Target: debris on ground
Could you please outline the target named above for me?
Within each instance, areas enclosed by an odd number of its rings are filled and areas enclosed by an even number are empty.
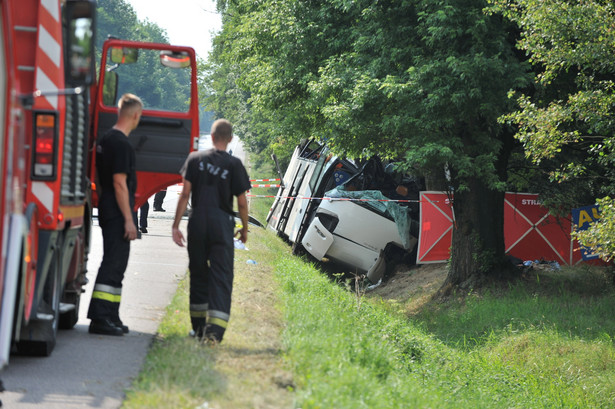
[[[548,269],[556,271],[561,269],[561,268],[560,264],[556,261],[534,260],[528,260],[523,262],[523,266],[530,269],[534,268],[541,269],[543,270]]]
[[[234,248],[240,250],[248,250],[248,249],[242,241],[236,238],[234,240]]]

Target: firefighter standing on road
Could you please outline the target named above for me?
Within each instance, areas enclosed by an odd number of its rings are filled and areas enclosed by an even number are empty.
[[[232,127],[229,121],[220,118],[212,126],[211,133],[213,149],[191,153],[182,168],[183,182],[183,189],[180,195],[172,228],[173,241],[180,246],[184,246],[184,236],[178,228],[192,194],[192,211],[187,226],[190,281],[190,315],[193,331],[190,333],[200,339],[217,342],[221,342],[230,317],[231,297],[233,280],[234,234],[235,222],[233,208],[233,196],[237,197],[237,204],[242,226],[239,232],[241,242],[247,242],[248,227],[248,212],[246,192],[251,187],[247,173],[241,161],[226,152],[227,147],[232,138]]]
[[[97,275],[87,317],[91,319],[89,333],[118,336],[128,333],[128,327],[123,324],[119,316],[122,282],[128,261],[130,249],[130,241],[137,237],[137,231],[133,217],[136,187],[135,152],[128,140],[128,135],[138,126],[142,112],[143,104],[139,97],[131,94],[124,94],[119,101],[118,119],[115,125],[98,140],[96,149],[96,165],[99,182],[99,223],[102,229],[103,239],[103,258]]]

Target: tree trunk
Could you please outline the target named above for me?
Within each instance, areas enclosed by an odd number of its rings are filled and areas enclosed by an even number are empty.
[[[470,179],[468,183],[469,189],[455,193],[453,206],[455,219],[452,242],[450,268],[443,289],[455,287],[464,288],[471,288],[480,283],[486,276],[498,276],[503,272],[505,256],[503,226],[504,192],[488,189],[483,182],[477,179]]]
[[[451,182],[447,181],[444,166],[434,166],[424,172],[425,185],[426,191],[447,191]]]

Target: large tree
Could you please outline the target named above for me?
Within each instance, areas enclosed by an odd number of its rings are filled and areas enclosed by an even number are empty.
[[[260,1],[238,0],[222,4],[226,17],[213,56],[224,74],[235,73],[233,85],[244,91],[251,112],[250,120],[269,119],[268,134],[278,138],[313,136],[325,142],[336,151],[351,157],[377,155],[401,161],[404,170],[446,174],[454,196],[455,226],[448,283],[453,285],[470,284],[478,277],[503,271],[504,255],[503,224],[503,197],[508,159],[515,143],[512,130],[497,122],[500,116],[511,111],[514,102],[507,98],[508,91],[527,87],[531,82],[528,66],[516,52],[514,27],[499,15],[484,13],[485,0],[441,0],[370,1],[366,0]],[[213,93],[220,100],[231,88],[220,88]]]
[[[606,260],[615,257],[615,202],[613,198],[615,182],[615,7],[610,0],[565,1],[561,0],[493,0],[497,10],[502,11],[519,25],[522,31],[522,38],[518,45],[529,54],[538,72],[535,93],[517,95],[521,109],[505,118],[519,127],[518,137],[523,143],[529,156],[537,163],[549,162],[552,166],[551,177],[561,186],[575,186],[584,193],[575,197],[586,197],[584,205],[591,204],[597,197],[602,210],[601,223],[595,223],[591,229],[580,234],[580,242],[593,248]]]
[[[131,92],[137,94],[143,99],[145,106],[150,108],[183,111],[187,110],[189,104],[185,97],[189,95],[190,77],[190,70],[171,70],[164,67],[160,64],[158,53],[153,51],[141,51],[138,67],[118,67],[117,71],[120,75],[120,92]],[[166,31],[156,24],[148,20],[143,21],[139,20],[132,6],[124,0],[106,0],[100,2],[97,11],[97,48],[99,56],[102,49],[102,43],[109,36],[125,40],[168,44],[169,40]]]

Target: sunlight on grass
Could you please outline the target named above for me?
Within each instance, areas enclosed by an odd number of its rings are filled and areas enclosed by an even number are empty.
[[[189,326],[186,280],[182,281],[165,317],[142,370],[128,392],[123,408],[196,408],[207,402],[214,408],[315,408],[356,409],[457,408],[611,408],[615,399],[615,314],[615,293],[611,275],[586,267],[549,272],[531,272],[512,284],[495,286],[439,302],[430,301],[429,295],[419,292],[410,297],[388,301],[354,293],[303,259],[291,256],[290,247],[272,232],[252,226],[246,250],[236,252],[232,319],[224,342],[212,350],[187,337]],[[270,205],[261,205],[261,213]]]
[[[505,289],[494,289],[453,299],[446,303],[425,303],[422,310],[408,318],[397,300],[393,306],[380,299],[365,299],[358,303],[355,294],[300,258],[291,256],[289,247],[272,232],[255,228],[248,243],[249,250],[236,253],[236,289],[238,296],[233,305],[236,316],[250,312],[255,315],[232,320],[224,343],[217,349],[204,348],[185,335],[189,331],[186,285],[183,281],[164,319],[141,374],[128,392],[124,408],[195,408],[207,401],[214,407],[253,408],[409,408],[610,408],[615,398],[615,325],[608,311],[613,309],[613,289],[590,285],[579,286],[574,282],[588,277],[564,271],[564,284],[555,277],[543,276],[539,282],[519,282]],[[274,373],[283,370],[275,362],[284,358],[291,374],[282,373],[280,384],[294,392],[295,404],[273,392],[262,393],[262,382],[270,383]],[[254,259],[258,264],[247,264],[246,259]],[[280,342],[272,339],[282,332]],[[283,316],[277,310],[281,303]]]
[[[193,339],[187,336],[190,329],[187,306],[187,280],[183,279],[179,284],[178,289],[171,303],[167,308],[165,316],[159,327],[157,338],[150,349],[140,374],[127,394],[123,407],[128,409],[139,408],[195,408],[203,402],[204,397],[224,391],[224,378],[214,369],[215,359],[211,349],[204,348]]]
[[[298,391],[299,406],[303,408],[399,408],[414,407],[463,408],[610,407],[615,397],[615,351],[611,338],[614,331],[613,321],[601,313],[613,306],[612,296],[600,297],[577,296],[565,289],[539,295],[522,286],[494,295],[479,296],[475,295],[433,308],[422,316],[427,322],[409,321],[380,302],[364,303],[359,311],[351,293],[332,283],[316,270],[294,259],[281,258],[278,264],[278,278],[283,283],[286,319],[288,326],[284,337],[299,386]],[[584,328],[588,322],[593,328]],[[419,328],[429,328],[430,333]]]
[[[211,408],[291,408],[293,377],[283,367],[282,353],[279,338],[282,324],[276,292],[277,283],[274,279],[272,263],[278,255],[289,250],[277,237],[266,234],[264,229],[251,225],[247,250],[235,250],[235,278],[230,322],[223,343],[213,348],[187,336],[190,326],[188,307],[188,275],[179,284],[178,289],[158,329],[158,334],[151,347],[141,372],[128,391],[122,408],[137,409],[193,409],[205,405]],[[258,203],[265,217],[272,198]],[[247,259],[253,259],[257,264],[246,264]],[[250,209],[258,202],[253,201]]]

